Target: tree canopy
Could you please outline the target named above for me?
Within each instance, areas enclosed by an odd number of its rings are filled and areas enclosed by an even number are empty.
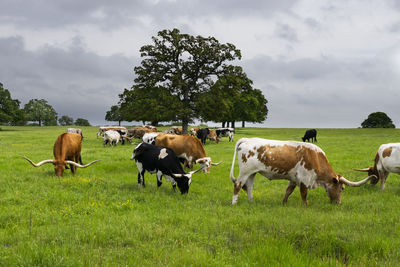
[[[72,117],[71,117],[64,115],[58,119],[59,124],[62,126],[74,125],[73,124],[74,122]]]
[[[395,126],[392,121],[387,115],[386,113],[382,112],[375,112],[368,115],[368,118],[361,123],[362,128],[395,128]]]
[[[26,123],[25,112],[21,109],[20,108],[20,101],[18,100],[12,99],[9,90],[3,88],[3,84],[1,82],[0,84],[0,124],[23,125],[27,124]]]
[[[260,108],[263,112],[249,112],[238,115],[233,118],[228,118],[229,114],[225,110],[234,110],[234,105],[239,102],[246,107],[250,105],[267,103],[264,97],[256,101],[255,97],[259,97],[261,92],[252,88],[252,81],[248,79],[240,67],[230,66],[228,62],[241,59],[241,52],[231,43],[222,44],[213,37],[192,36],[187,34],[183,34],[177,29],[160,31],[156,37],[152,37],[153,44],[143,46],[140,50],[142,59],[141,65],[134,68],[136,75],[135,83],[130,90],[125,89],[124,93],[120,95],[121,109],[127,121],[150,121],[155,124],[161,121],[182,121],[183,132],[187,132],[188,123],[195,119],[223,121],[222,117],[216,117],[220,111],[224,111],[225,120],[230,121],[240,119],[265,119],[267,111],[266,107]],[[229,96],[228,100],[224,100],[224,96]],[[242,85],[248,88],[238,88]],[[233,90],[229,86],[236,86]],[[230,81],[237,79],[237,82]]]
[[[124,120],[123,114],[121,111],[120,106],[116,105],[113,106],[112,105],[110,110],[106,112],[105,119],[105,120],[110,121],[118,121],[120,127],[122,121]]]
[[[27,119],[30,121],[37,121],[39,124],[41,127],[43,122],[45,126],[57,125],[57,114],[53,107],[47,103],[47,101],[43,99],[31,99],[24,107],[25,113],[26,111]]]
[[[74,124],[78,126],[91,126],[88,120],[86,119],[81,118],[77,118]]]

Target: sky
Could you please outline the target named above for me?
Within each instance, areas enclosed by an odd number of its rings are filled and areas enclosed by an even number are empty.
[[[400,1],[392,0],[286,0],[282,1],[266,0],[243,1],[239,0],[85,0],[1,0],[0,7],[0,82],[10,91],[12,98],[20,100],[22,108],[30,99],[45,99],[55,109],[59,116],[65,115],[75,118],[86,118],[93,125],[114,124],[104,120],[106,112],[119,101],[118,95],[132,86],[135,78],[134,67],[141,65],[140,47],[152,43],[151,37],[156,35],[160,30],[177,28],[183,33],[207,37],[212,36],[222,43],[232,43],[242,52],[242,58],[238,63],[252,81],[255,88],[262,90],[268,101],[268,119],[261,124],[253,125],[260,127],[319,128],[358,128],[371,112],[384,111],[400,128]]]

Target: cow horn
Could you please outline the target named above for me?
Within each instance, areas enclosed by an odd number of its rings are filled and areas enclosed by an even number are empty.
[[[54,160],[50,159],[46,160],[44,160],[36,164],[31,160],[28,158],[24,156],[22,157],[27,160],[29,162],[35,167],[38,167],[44,164],[49,163],[54,163]]]
[[[66,164],[71,164],[77,167],[81,168],[85,168],[91,165],[96,162],[100,161],[101,160],[96,160],[84,165],[81,165],[73,161],[68,160],[67,159]]]
[[[194,171],[189,172],[190,176],[191,175],[195,173],[198,172],[204,168],[202,167]]]
[[[211,162],[212,167],[213,166],[216,166],[222,163],[222,161],[221,161],[217,163],[213,163]]]
[[[353,169],[354,171],[367,172],[369,171],[369,168],[366,168],[362,169]]]
[[[353,187],[357,187],[362,185],[366,183],[371,179],[375,177],[376,178],[378,178],[374,175],[372,175],[360,181],[356,182],[352,182],[348,180],[343,177],[341,177],[339,178],[339,182],[340,182],[349,186]]]

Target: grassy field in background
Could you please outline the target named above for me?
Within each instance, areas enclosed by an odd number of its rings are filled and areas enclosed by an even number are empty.
[[[27,156],[35,162],[53,158],[52,151],[54,142],[59,134],[65,132],[65,127],[12,127],[2,126],[0,133],[0,266],[74,266],[78,265],[95,266],[269,266],[338,266],[342,265],[361,266],[400,266],[400,175],[390,174],[384,191],[368,184],[359,188],[346,188],[342,195],[342,205],[331,205],[323,188],[308,191],[309,206],[303,207],[298,187],[285,206],[280,205],[288,181],[271,181],[257,174],[254,186],[254,202],[249,202],[244,191],[239,194],[239,203],[231,206],[233,187],[229,174],[235,142],[228,142],[227,137],[219,144],[206,144],[205,149],[215,162],[223,160],[222,164],[212,168],[210,174],[196,173],[193,177],[188,195],[173,193],[171,184],[165,181],[158,190],[155,175],[145,174],[146,188],[137,188],[137,167],[130,159],[134,145],[129,145],[103,148],[102,139],[96,139],[97,127],[82,127],[85,138],[82,149],[83,164],[98,159],[102,160],[86,169],[79,169],[74,177],[68,169],[60,180],[55,175],[51,163],[34,169],[22,156]],[[351,180],[360,180],[367,175],[351,170],[370,166],[380,144],[391,142],[400,142],[400,131],[395,129],[318,129],[318,145],[323,149],[336,172]],[[306,129],[236,128],[235,141],[242,137],[258,137],[283,140],[299,140]],[[235,177],[239,173],[236,166]]]

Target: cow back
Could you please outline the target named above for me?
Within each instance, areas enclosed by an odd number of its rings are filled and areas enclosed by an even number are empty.
[[[64,133],[60,135],[59,135],[54,145],[53,149],[53,153],[56,160],[74,159],[73,158],[73,157],[80,154],[81,150],[82,141],[82,137],[80,134],[72,133]]]
[[[196,161],[196,159],[206,157],[206,154],[203,146],[198,138],[193,136],[185,135],[181,135],[159,134],[156,139],[155,145],[160,146],[166,147],[172,149],[178,156],[184,154],[193,157]]]

